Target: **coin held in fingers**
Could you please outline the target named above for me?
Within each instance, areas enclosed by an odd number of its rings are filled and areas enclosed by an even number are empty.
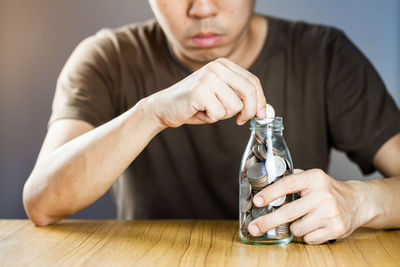
[[[262,119],[256,119],[256,121],[260,124],[264,124],[269,123],[273,121],[275,117],[275,111],[273,107],[269,104],[267,104],[265,108],[266,110],[266,118]]]

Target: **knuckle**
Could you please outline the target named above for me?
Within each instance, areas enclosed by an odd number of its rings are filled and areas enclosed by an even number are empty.
[[[225,113],[224,117],[233,115],[234,113],[235,115],[235,111],[231,108],[225,108]]]
[[[227,113],[225,110],[226,109],[222,109],[218,111],[217,116],[218,120],[219,120],[225,117]]]
[[[298,236],[302,236],[302,230],[304,227],[298,223],[295,222],[290,225],[290,231],[294,234],[292,235]]]
[[[285,205],[281,207],[276,211],[276,215],[280,217],[283,221],[287,222],[291,222],[295,220],[296,219],[295,215],[296,216],[292,209],[290,209],[288,205]]]
[[[244,106],[243,102],[239,100],[237,100],[236,102],[235,100],[234,109],[235,113],[236,113],[242,110]]]
[[[252,83],[256,85],[261,85],[259,78],[255,75],[253,74],[251,74],[249,78]]]
[[[221,57],[213,61],[215,63],[221,63],[219,64],[223,63],[222,64],[227,61],[227,59],[223,57]]]
[[[242,95],[242,96],[245,101],[249,101],[250,100],[256,96],[256,91],[254,87],[252,86],[248,87],[247,86],[246,90],[243,90]]]
[[[208,71],[204,73],[200,79],[201,82],[213,81],[216,77],[215,73],[212,71]],[[212,70],[211,68],[210,70]]]
[[[204,95],[205,87],[206,86],[201,85],[201,83],[197,84],[196,84],[190,92],[190,96],[191,100],[195,100],[202,99],[200,98]]]
[[[293,191],[297,189],[298,188],[302,187],[303,183],[306,182],[302,179],[298,179],[295,175],[289,175],[284,177],[280,180],[279,180],[277,184],[281,187],[282,187],[282,190],[285,190],[285,188],[288,190]]]
[[[223,118],[225,115],[225,111],[217,110],[214,114],[210,115],[210,119],[212,122],[216,122]]]
[[[319,179],[323,179],[325,176],[325,172],[323,170],[319,169],[313,169],[311,170],[313,175],[313,176],[318,178]]]
[[[218,60],[218,59],[213,61],[208,64],[207,63],[206,71],[207,69],[206,74],[209,73],[217,72],[219,68],[221,63]]]
[[[343,235],[346,231],[346,227],[344,221],[342,220],[336,220],[336,224],[335,222],[333,229],[333,232],[336,237]]]
[[[316,183],[320,185],[321,186],[325,186],[329,185],[330,181],[329,177],[323,170],[319,169],[313,169],[312,171],[311,169],[311,174],[309,177],[309,179],[316,181]],[[311,180],[310,182],[312,182]]]
[[[263,233],[267,232],[269,228],[268,221],[268,217],[269,216],[266,215],[262,216],[255,221],[256,224],[260,230],[261,233]]]
[[[311,245],[312,243],[312,239],[309,235],[305,235],[303,238],[303,241],[307,244]]]
[[[248,95],[248,97],[253,98],[257,97],[256,96],[256,88],[254,87],[249,87],[247,91],[246,89],[246,91]]]

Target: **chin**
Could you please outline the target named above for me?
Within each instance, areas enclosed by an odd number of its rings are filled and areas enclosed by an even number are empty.
[[[217,59],[220,58],[226,58],[228,57],[230,53],[226,51],[223,51],[215,49],[214,51],[210,50],[208,51],[202,50],[204,51],[200,51],[192,52],[194,51],[188,52],[188,58],[189,58],[194,61],[203,63],[207,63]]]

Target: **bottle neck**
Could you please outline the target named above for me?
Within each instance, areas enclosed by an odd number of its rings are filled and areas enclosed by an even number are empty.
[[[272,121],[268,123],[261,124],[258,122],[253,118],[251,119],[250,124],[250,129],[253,133],[256,132],[263,137],[266,137],[269,132],[272,132],[273,135],[282,135],[284,127],[283,126],[283,119],[280,117],[274,117],[276,118]]]

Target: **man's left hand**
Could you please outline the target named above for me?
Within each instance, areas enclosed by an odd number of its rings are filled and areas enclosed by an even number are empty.
[[[323,243],[329,240],[345,238],[364,223],[360,210],[361,200],[352,183],[339,181],[334,179],[321,170],[317,169],[307,171],[296,170],[295,174],[287,176],[267,187],[255,196],[253,200],[255,206],[261,207],[284,195],[294,193],[299,193],[301,197],[294,201],[282,206],[273,212],[258,218],[249,225],[249,231],[253,236],[257,236],[279,225],[292,222],[290,226],[291,233],[297,236],[303,236],[303,240],[309,244],[318,244]]]

